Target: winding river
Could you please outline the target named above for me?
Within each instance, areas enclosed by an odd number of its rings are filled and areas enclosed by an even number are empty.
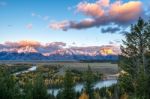
[[[22,71],[21,71],[14,73],[14,75],[18,75],[24,73],[33,72],[31,71],[36,71],[37,67],[38,66],[32,66],[32,67],[26,70]]]
[[[105,80],[101,81],[103,80],[97,82],[97,84],[96,82],[93,88],[96,89],[98,89],[96,88],[100,89],[104,87],[108,87],[112,86],[112,85],[117,83],[117,80],[116,79],[112,80]],[[37,67],[38,66],[32,66],[32,67],[26,70],[15,73],[14,74],[14,75],[18,75],[24,73],[33,72],[31,71],[36,71]],[[75,91],[77,92],[81,92],[84,87],[84,85],[82,84],[76,84],[74,87]],[[47,90],[49,94],[52,94],[56,96],[61,89],[49,89]]]
[[[95,84],[93,88],[95,89],[99,88],[97,89],[100,89],[104,87],[108,87],[112,86],[112,85],[117,83],[117,80],[102,80],[104,81],[99,81],[96,83]],[[76,84],[74,88],[76,92],[81,92],[84,87],[84,85],[82,84],[77,84],[77,86]],[[48,89],[48,93],[51,94],[53,94],[55,97],[61,89]]]

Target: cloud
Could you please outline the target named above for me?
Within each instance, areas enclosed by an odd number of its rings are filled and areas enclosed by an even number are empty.
[[[41,45],[39,42],[35,41],[34,41],[22,40],[24,41],[14,42],[8,42],[10,41],[5,42],[5,44],[4,45],[10,48],[17,48],[29,46],[33,47],[37,47]]]
[[[43,20],[45,20],[45,21],[49,19],[49,16],[45,16],[44,15]]]
[[[40,42],[34,41],[24,40],[22,41],[16,42],[12,42],[8,41],[3,44],[0,44],[0,52],[3,51],[9,51],[14,52],[19,51],[19,52],[21,51],[22,53],[22,50],[30,50],[32,49],[37,51],[38,52],[43,53],[47,53],[62,49],[66,46],[66,43],[60,42],[53,42],[42,44]]]
[[[44,46],[49,47],[54,46],[61,47],[65,47],[66,45],[66,43],[62,42],[52,42],[50,43],[46,43],[46,45]]]
[[[112,23],[117,25],[121,27],[128,25],[134,22],[142,15],[143,11],[142,6],[142,2],[138,1],[129,1],[124,3],[121,1],[116,1],[112,3],[111,4],[109,0],[99,0],[93,3],[89,3],[85,1],[84,2],[80,2],[76,7],[77,14],[78,13],[82,13],[80,14],[86,15],[84,16],[88,18],[83,19],[80,21],[67,20],[59,22],[54,22],[50,23],[49,28],[56,29],[61,29],[67,31],[65,30],[72,29],[84,29],[94,27],[101,27],[106,26]],[[115,31],[120,30],[118,29],[114,29]],[[111,29],[109,28],[108,28],[109,30]]]
[[[131,1],[127,3],[122,4],[121,1],[117,1],[117,2],[111,5],[111,9],[109,11],[109,15],[114,19],[112,20],[116,20],[118,24],[119,23],[124,23],[122,22],[128,23],[129,21],[129,23],[133,21],[138,18],[141,14],[142,10],[142,3],[139,1]]]
[[[66,8],[68,9],[66,10],[70,10],[69,11],[73,9],[74,8],[70,6]]]
[[[68,29],[70,25],[71,22],[70,22],[66,20],[65,20],[61,22],[53,22],[53,24],[51,24],[50,23],[49,28],[52,28],[56,30],[59,29],[63,29],[64,31]]]
[[[119,27],[108,27],[106,28],[102,28],[101,31],[103,33],[116,33],[116,32],[121,30],[121,28]]]
[[[84,14],[88,16],[96,17],[100,17],[104,15],[104,11],[100,6],[100,5],[96,3],[92,3],[82,2],[77,5],[77,10],[78,12],[82,12]]]
[[[24,47],[28,46],[36,48],[45,48],[56,47],[54,48],[58,47],[56,48],[61,48],[67,45],[65,44],[67,43],[59,42],[54,42],[43,44],[39,43],[41,42],[26,40],[21,40],[23,41],[16,42],[12,42],[8,41],[3,44],[0,44],[0,46],[3,46],[4,48],[4,46],[8,48],[17,48]]]
[[[45,21],[47,21],[49,18],[49,16],[43,16],[39,14],[35,13],[31,13],[32,18],[33,17],[36,17],[41,19]]]
[[[31,24],[27,24],[26,27],[28,29],[32,29],[33,28],[33,24],[29,23]]]
[[[108,0],[99,0],[95,3],[103,7],[108,7],[110,3],[110,1]]]
[[[95,22],[96,21],[90,18],[87,18],[79,22],[74,21],[70,21],[66,20],[61,22],[53,22],[53,23],[49,25],[49,28],[55,29],[56,30],[61,29],[65,31],[66,31],[71,28],[74,29],[80,29],[92,27]]]
[[[35,13],[31,13],[32,18],[33,17],[37,15]]]

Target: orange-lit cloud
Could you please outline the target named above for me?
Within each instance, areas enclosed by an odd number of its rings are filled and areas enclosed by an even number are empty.
[[[138,17],[139,17],[142,11],[142,3],[139,1],[131,1],[127,3],[122,4],[121,1],[119,1],[115,2],[115,3],[111,5],[109,12],[109,15],[114,18],[114,19],[119,21],[120,22],[124,22],[128,21],[133,20]]]
[[[61,49],[66,46],[66,43],[60,42],[54,42],[50,43],[42,44],[39,42],[35,41],[23,40],[24,41],[14,42],[10,42],[8,41],[3,44],[0,44],[0,52],[2,51],[6,51],[19,52],[23,52],[23,51],[27,52],[28,49],[30,52],[36,52],[45,53],[50,52]]]
[[[76,8],[77,12],[82,14],[89,18],[87,18],[82,20],[78,22],[78,21],[67,20],[60,22],[55,22],[50,24],[49,27],[53,29],[60,29],[64,30],[73,29],[85,29],[85,28],[105,26],[110,24],[113,23],[119,26],[122,26],[130,24],[136,20],[141,16],[143,10],[142,7],[142,2],[138,1],[131,1],[123,3],[122,1],[116,1],[112,3],[111,4],[109,0],[99,0],[93,3],[89,3],[85,1],[78,4]]]
[[[14,42],[8,42],[10,41],[5,42],[4,46],[5,45],[7,45],[9,47],[16,48],[29,46],[33,47],[37,47],[41,45],[39,42],[35,41],[23,40],[24,41]]]
[[[104,15],[104,11],[101,6],[98,6],[100,5],[96,3],[92,3],[82,2],[78,4],[77,7],[77,11],[81,12],[88,16],[97,17],[105,16]]]
[[[95,3],[103,7],[108,7],[110,3],[110,1],[108,0],[99,0]]]
[[[23,47],[26,46],[32,46],[36,47],[40,46],[40,43],[36,41],[29,41],[26,40],[18,42],[18,45]]]
[[[70,26],[70,22],[68,21],[64,21],[60,22],[53,22],[53,24],[50,24],[49,27],[50,28],[56,29],[54,30],[61,29],[65,30]]]

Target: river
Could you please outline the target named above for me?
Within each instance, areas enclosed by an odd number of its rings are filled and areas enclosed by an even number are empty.
[[[108,87],[112,86],[112,85],[117,83],[117,80],[102,80],[104,81],[99,81],[96,83],[95,84],[93,88],[94,89],[98,89],[96,88],[100,89],[104,87]],[[77,86],[76,84],[74,88],[76,92],[81,92],[84,87],[84,85],[82,84],[77,84]],[[55,97],[61,89],[48,89],[48,93],[51,94],[53,94]]]
[[[113,80],[103,80],[99,81],[96,83],[95,84],[93,88],[95,89],[99,88],[97,89],[100,89],[104,87],[108,87],[112,86],[112,85],[117,83],[117,80],[115,79]],[[28,73],[29,72],[36,71],[37,67],[38,66],[32,66],[32,67],[26,70],[14,73],[14,75],[18,75],[22,73]],[[82,84],[76,84],[74,88],[76,92],[81,92],[84,87],[84,85]],[[47,90],[49,94],[52,94],[52,92],[55,97],[61,89],[59,88],[57,89],[49,89]]]
[[[31,71],[36,71],[37,67],[38,66],[32,66],[32,67],[26,70],[22,71],[21,71],[14,73],[14,75],[18,75],[24,73],[33,72]]]

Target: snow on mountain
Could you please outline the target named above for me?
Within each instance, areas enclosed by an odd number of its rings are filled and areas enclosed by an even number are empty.
[[[11,53],[11,54],[12,57],[12,55],[16,55],[18,57],[22,57],[24,60],[24,57],[28,58],[28,57],[32,56],[32,58],[36,59],[36,55],[42,57],[41,59],[63,59],[63,58],[67,60],[68,59],[72,59],[76,58],[80,59],[82,56],[82,59],[90,58],[95,59],[95,57],[100,56],[105,56],[114,55],[116,56],[121,53],[120,50],[119,46],[113,45],[94,46],[82,47],[72,47],[66,48],[66,44],[62,42],[56,42],[44,44],[41,44],[37,42],[22,41],[20,42],[9,42],[2,44],[0,44],[0,52],[5,52]],[[2,58],[3,59],[1,55],[0,58]],[[3,55],[5,53],[1,54]],[[12,54],[12,53],[16,53],[14,54]],[[14,56],[13,56],[14,58],[16,57]],[[5,56],[7,56],[6,54]],[[39,57],[38,59],[40,59]],[[23,53],[25,54],[22,54]]]
[[[17,52],[20,53],[38,53],[38,51],[33,47],[29,46],[25,46],[25,47],[18,48]]]

